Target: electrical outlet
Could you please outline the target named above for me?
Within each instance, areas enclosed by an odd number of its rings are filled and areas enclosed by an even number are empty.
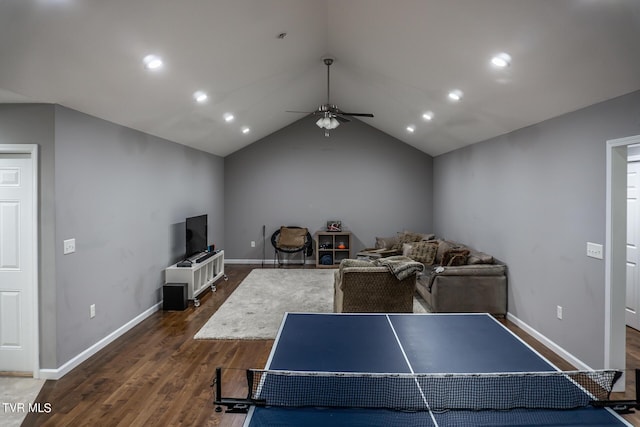
[[[96,314],[95,307],[96,309],[95,304],[91,304],[90,307],[90,318],[94,318]]]
[[[603,245],[589,242],[587,242],[587,256],[598,259],[603,259]]]
[[[561,320],[562,320],[563,316],[563,307],[558,305],[557,308],[557,318]]]
[[[63,245],[63,254],[70,254],[75,252],[75,239],[67,239],[69,240],[64,240]]]
[[[250,244],[252,248],[255,248],[256,247],[256,243],[255,241],[251,241]]]

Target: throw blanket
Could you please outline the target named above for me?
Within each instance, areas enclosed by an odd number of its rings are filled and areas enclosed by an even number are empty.
[[[392,274],[399,280],[402,280],[415,274],[422,272],[424,268],[423,264],[415,261],[410,258],[403,256],[392,256],[385,258],[381,258],[372,262],[376,265],[387,267]]]

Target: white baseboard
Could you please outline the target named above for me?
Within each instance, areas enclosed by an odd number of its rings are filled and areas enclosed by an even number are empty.
[[[271,258],[263,260],[261,259],[225,259],[225,264],[262,264],[264,261],[264,265],[268,265],[272,266],[277,264],[275,260]],[[301,264],[300,260],[296,261],[297,260],[282,260],[281,264],[290,264],[294,265],[297,264]],[[307,259],[304,265],[315,265],[315,259],[311,260]]]
[[[160,309],[162,303],[158,303],[142,313],[105,337],[70,360],[57,369],[40,369],[39,374],[39,378],[44,379],[56,380],[61,378],[83,362],[111,343]]]
[[[558,345],[524,322],[510,313],[507,313],[507,319],[547,347],[557,355],[580,370],[593,370],[589,366]]]

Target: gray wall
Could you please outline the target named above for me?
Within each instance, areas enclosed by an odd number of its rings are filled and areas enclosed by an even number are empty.
[[[308,227],[312,233],[325,227],[326,221],[336,219],[342,221],[344,227],[353,233],[354,250],[374,246],[376,236],[392,235],[405,229],[426,232],[432,231],[432,157],[357,120],[342,125],[331,133],[329,138],[315,125],[315,117],[306,117],[289,126],[225,158],[225,225],[226,229],[225,258],[240,260],[258,260],[262,258],[262,226],[266,225],[266,259],[273,260],[273,249],[269,240],[272,233],[282,225],[298,225]],[[252,240],[257,242],[255,248],[249,247]]]
[[[181,256],[184,217],[208,212],[211,242],[225,248],[227,259],[261,259],[262,224],[267,225],[267,237],[282,224],[300,224],[317,231],[330,219],[339,219],[355,234],[355,249],[373,245],[375,236],[390,235],[405,229],[435,233],[494,254],[509,265],[509,311],[592,367],[602,366],[604,333],[604,262],[586,257],[586,241],[605,243],[605,140],[640,134],[640,91],[434,158],[358,121],[341,126],[326,139],[309,116],[223,159],[58,106],[25,104],[0,105],[0,144],[37,143],[40,147],[40,286],[41,368],[56,368],[159,301],[162,269]],[[77,238],[77,253],[62,256],[62,240]],[[555,319],[556,305],[564,306],[564,321]],[[97,317],[89,321],[89,304],[97,304]],[[274,255],[267,241],[267,260]],[[256,240],[257,248],[250,248],[249,241]]]
[[[209,239],[224,240],[223,209],[223,187],[224,167],[222,158],[205,153],[61,107],[56,105],[56,172],[55,176],[56,198],[56,236],[57,328],[58,360],[60,365],[160,301],[165,268],[184,255],[184,221],[186,217],[201,214],[209,214]],[[62,255],[62,241],[70,238],[76,238],[76,254]],[[89,320],[89,304],[96,304],[96,318]]]
[[[640,92],[636,92],[525,128],[506,135],[434,158],[434,223],[436,233],[450,239],[460,241],[495,255],[507,263],[509,270],[509,312],[517,317],[592,367],[602,367],[604,362],[604,261],[586,257],[586,242],[605,243],[605,140],[640,134]],[[556,305],[564,307],[564,320],[556,319]]]
[[[56,368],[56,312],[55,261],[55,193],[54,189],[55,153],[54,128],[55,117],[53,105],[45,104],[0,104],[0,144],[37,144],[39,148],[39,193],[38,197],[39,209],[39,300],[40,346],[40,361],[41,367]]]
[[[184,252],[184,221],[186,217],[205,213],[209,215],[209,238],[211,242],[224,242],[224,168],[223,159],[59,106],[15,104],[0,106],[0,144],[37,143],[40,147],[40,310],[41,368],[57,368],[159,302],[164,268],[181,258]],[[76,238],[76,253],[62,255],[63,239]],[[96,304],[96,318],[89,319],[89,304]]]

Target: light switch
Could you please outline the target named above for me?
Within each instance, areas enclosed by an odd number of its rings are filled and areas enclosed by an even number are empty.
[[[603,259],[603,245],[589,242],[587,242],[587,256],[598,259]]]
[[[75,239],[67,239],[69,240],[64,240],[63,245],[64,249],[63,250],[63,254],[70,254],[75,252]]]

